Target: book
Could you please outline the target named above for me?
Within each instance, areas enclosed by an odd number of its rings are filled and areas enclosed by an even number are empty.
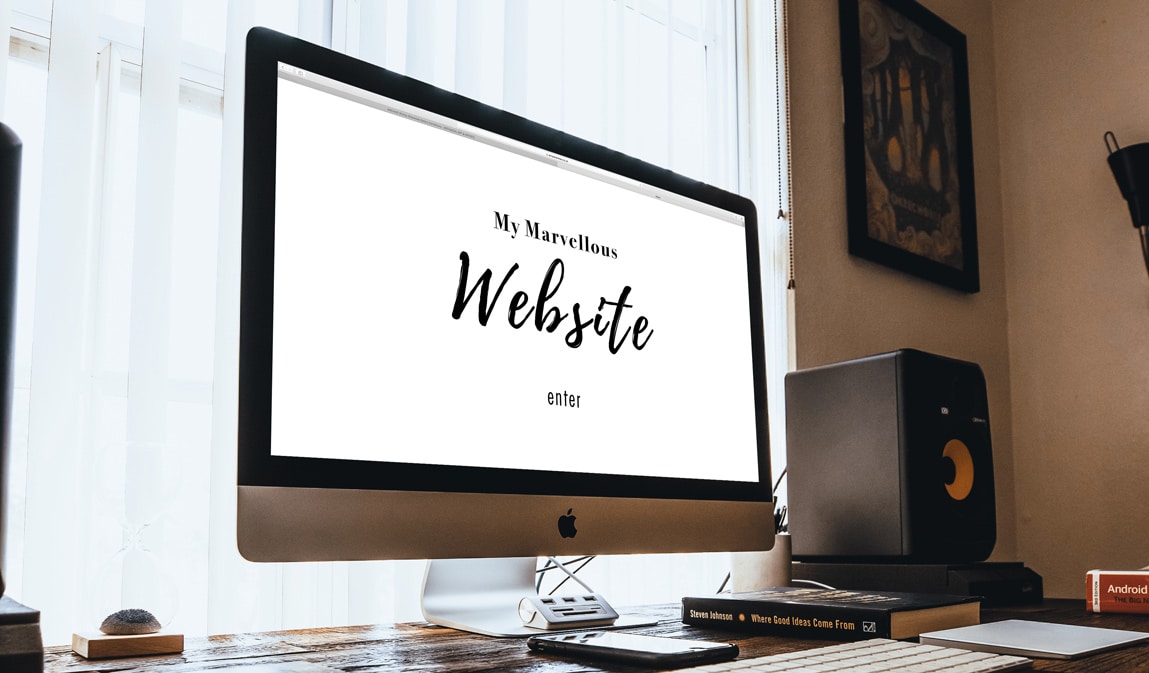
[[[1086,572],[1086,594],[1087,610],[1094,612],[1149,613],[1149,570],[1095,570]]]
[[[1023,620],[1006,620],[921,634],[920,642],[924,644],[1038,658],[1069,659],[1118,648],[1149,640],[1149,633]]]
[[[915,637],[924,632],[980,623],[980,597],[900,592],[819,589],[796,587],[779,587],[759,591],[725,594],[703,597],[686,597],[682,599],[682,619],[685,624],[732,629],[765,635],[850,641],[871,638],[905,639]]]

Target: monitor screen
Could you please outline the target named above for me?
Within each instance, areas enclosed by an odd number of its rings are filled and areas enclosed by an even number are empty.
[[[266,29],[249,33],[246,76],[239,422],[239,547],[246,558],[259,561],[531,556],[554,554],[750,550],[768,548],[773,537],[760,276],[755,210],[749,200],[401,75]]]

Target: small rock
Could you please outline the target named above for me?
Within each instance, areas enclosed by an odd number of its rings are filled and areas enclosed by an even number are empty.
[[[101,632],[108,635],[134,635],[154,633],[160,630],[161,626],[157,619],[148,610],[138,609],[124,609],[109,615],[103,622],[100,627]]]

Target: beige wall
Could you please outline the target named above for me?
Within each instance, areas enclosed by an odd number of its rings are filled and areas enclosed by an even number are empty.
[[[1084,570],[1097,566],[1140,567],[1149,561],[1149,311],[1149,285],[1132,226],[1107,168],[1102,133],[1112,128],[1124,144],[1149,140],[1149,3],[1139,0],[924,0],[924,4],[968,36],[981,292],[970,296],[850,256],[846,250],[840,74],[836,0],[799,0],[789,3],[790,25],[796,285],[795,306],[797,365],[806,367],[909,346],[980,363],[988,380],[998,493],[998,543],[993,560],[1021,560],[1044,576],[1047,596],[1081,597]]]
[[[998,542],[993,559],[1015,560],[1013,463],[1006,297],[999,166],[991,6],[985,1],[934,0],[925,4],[968,36],[981,292],[969,295],[849,255],[847,251],[844,185],[840,63],[836,0],[798,0],[789,4],[790,26],[794,238],[796,262],[795,314],[797,367],[801,368],[909,347],[979,363],[987,379],[998,498]]]
[[[1149,562],[1149,281],[1129,216],[1107,164],[1103,133],[1112,129],[1123,144],[1149,141],[1149,3],[1142,0],[997,0],[993,6],[998,82],[1001,179],[1008,287],[1008,304],[1018,542],[1019,554],[1044,575],[1050,595],[1081,596],[1084,570],[1095,567],[1142,567]]]

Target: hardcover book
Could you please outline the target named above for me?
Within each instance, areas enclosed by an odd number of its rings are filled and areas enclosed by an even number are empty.
[[[1095,570],[1086,572],[1086,599],[1088,611],[1096,612],[1149,613],[1149,570]]]
[[[735,629],[765,635],[850,641],[877,637],[896,639],[913,638],[924,632],[980,623],[980,597],[914,593],[816,589],[795,587],[780,587],[752,592],[722,594],[704,597],[684,597],[682,603],[682,618],[685,623],[700,626]]]

